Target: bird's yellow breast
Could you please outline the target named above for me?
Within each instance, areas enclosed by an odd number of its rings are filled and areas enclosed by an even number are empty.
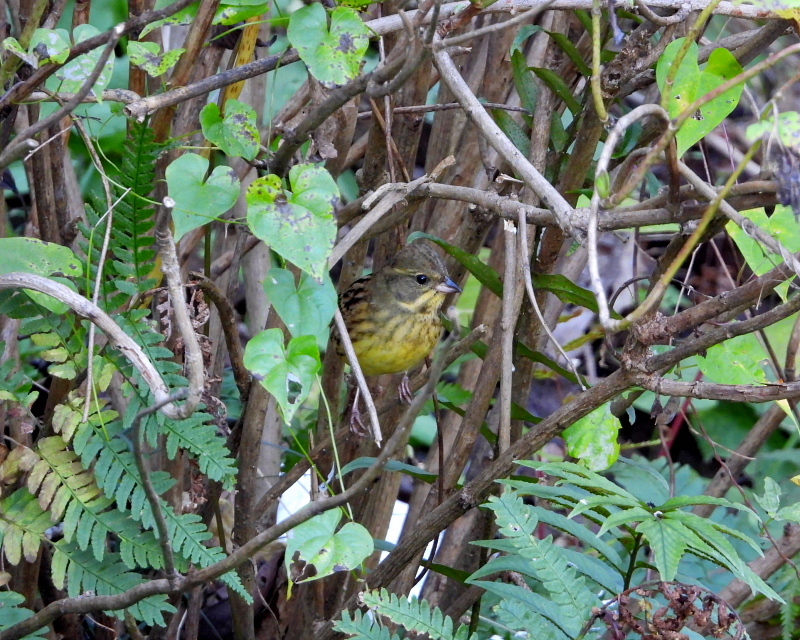
[[[442,329],[441,323],[436,313],[392,313],[387,310],[380,310],[368,319],[362,320],[357,328],[351,327],[350,336],[363,373],[368,376],[396,373],[408,370],[421,362],[433,349],[439,340]]]

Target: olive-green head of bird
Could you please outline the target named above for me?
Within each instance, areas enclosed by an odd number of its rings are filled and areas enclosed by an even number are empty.
[[[399,307],[406,313],[437,314],[447,294],[462,291],[450,278],[442,260],[435,250],[425,244],[414,243],[401,250],[387,265],[373,276],[373,293],[387,304]]]
[[[441,258],[431,247],[418,243],[407,246],[380,270],[353,283],[340,297],[340,307],[362,369],[367,376],[405,371],[422,361],[434,348],[441,334],[442,326],[438,313],[447,294],[461,290],[450,278]]]

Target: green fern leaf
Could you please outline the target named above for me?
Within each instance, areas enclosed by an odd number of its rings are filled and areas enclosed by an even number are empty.
[[[4,631],[12,626],[29,618],[33,615],[32,610],[18,606],[26,600],[21,594],[11,591],[0,591],[0,631]],[[30,634],[23,637],[22,640],[44,640],[44,638],[36,634]]]
[[[590,614],[592,607],[600,605],[599,599],[587,588],[584,577],[577,572],[568,562],[561,549],[552,544],[552,537],[541,540],[534,536],[538,520],[534,508],[524,503],[518,493],[513,491],[506,491],[499,497],[492,497],[486,507],[494,511],[500,533],[506,536],[514,546],[518,555],[530,562],[531,575],[541,582],[549,594],[550,598],[560,609],[564,630],[571,635],[577,633]]]
[[[374,616],[370,614],[364,616],[360,610],[354,611],[353,616],[346,609],[342,611],[342,620],[334,622],[334,627],[337,631],[347,634],[356,640],[401,640],[398,635],[390,633],[390,631],[381,625]]]
[[[0,544],[8,562],[13,565],[17,565],[23,558],[28,562],[33,562],[37,557],[40,545],[45,538],[45,532],[52,524],[48,512],[41,509],[35,496],[23,487],[14,492],[0,503]]]
[[[512,630],[526,632],[530,638],[538,640],[555,640],[563,636],[547,619],[522,605],[520,602],[512,600],[502,600],[493,609],[499,621]]]
[[[139,574],[131,572],[120,560],[118,554],[108,553],[102,562],[97,561],[91,552],[79,550],[72,544],[63,541],[54,545],[52,565],[53,583],[60,588],[67,588],[68,596],[75,597],[90,590],[98,595],[114,595],[122,593],[145,581]],[[137,619],[151,625],[164,625],[164,612],[171,613],[175,611],[174,607],[168,603],[166,595],[156,595],[145,598],[127,609]]]
[[[0,401],[10,401],[16,403],[28,411],[38,396],[38,391],[32,391],[32,379],[22,371],[17,371],[17,365],[14,359],[10,358],[4,362],[0,363]],[[5,342],[0,342],[0,353],[5,353]]]
[[[87,241],[81,244],[90,265],[90,278],[95,279],[97,272],[93,258],[99,254],[103,243],[107,225],[112,224],[108,254],[109,258],[104,268],[106,279],[104,283],[105,303],[107,309],[119,308],[133,296],[153,288],[157,282],[152,277],[156,253],[152,231],[155,224],[155,207],[153,201],[148,198],[154,188],[155,166],[159,156],[166,146],[155,142],[152,129],[143,123],[131,123],[122,153],[121,165],[109,171],[115,196],[119,200],[112,216],[100,215],[96,211],[105,211],[106,205],[97,199],[86,209],[88,225],[79,228]]]
[[[432,638],[440,638],[444,640],[457,640],[457,636],[462,638],[464,632],[461,627],[454,635],[452,619],[444,615],[440,609],[431,607],[427,601],[419,600],[415,597],[407,598],[400,598],[384,589],[365,593],[361,596],[364,604],[376,610],[376,612],[387,617],[395,623],[417,632],[427,634]]]

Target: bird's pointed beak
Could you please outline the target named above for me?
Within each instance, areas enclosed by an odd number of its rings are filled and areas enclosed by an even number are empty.
[[[451,278],[447,277],[444,282],[436,286],[435,290],[442,293],[447,294],[451,293],[462,292],[462,290]]]

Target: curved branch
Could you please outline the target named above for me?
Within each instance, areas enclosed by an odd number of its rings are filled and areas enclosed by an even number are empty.
[[[169,417],[175,419],[180,416],[180,408],[170,401],[170,393],[160,374],[141,348],[131,337],[127,335],[115,321],[99,307],[81,295],[73,291],[64,285],[38,275],[16,272],[0,275],[0,290],[9,289],[29,289],[46,294],[64,303],[80,316],[92,322],[107,335],[112,345],[121,351],[142,376],[145,382],[153,393],[156,403],[167,402],[161,409]]]

